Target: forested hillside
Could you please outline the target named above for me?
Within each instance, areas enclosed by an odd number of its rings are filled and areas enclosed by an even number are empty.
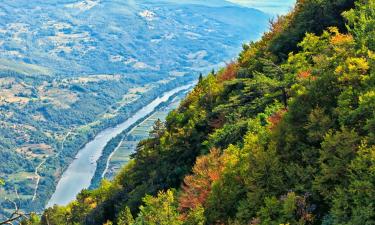
[[[165,124],[156,124],[149,138],[140,143],[131,161],[112,182],[104,181],[97,190],[82,191],[74,202],[65,207],[48,208],[41,217],[34,216],[23,224],[166,224],[202,225],[207,224],[250,224],[254,225],[307,224],[375,224],[375,10],[375,0],[324,0],[299,0],[293,11],[273,22],[269,31],[257,42],[245,45],[237,60],[229,64],[223,69],[200,78],[199,83],[175,111],[170,113]]]

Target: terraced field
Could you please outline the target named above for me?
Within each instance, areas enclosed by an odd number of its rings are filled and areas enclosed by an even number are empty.
[[[139,142],[140,141],[148,136],[153,126],[158,119],[164,122],[166,117],[170,111],[177,108],[179,103],[185,94],[185,92],[174,98],[171,103],[166,106],[159,109],[130,131],[126,137],[123,140],[120,145],[115,151],[112,156],[109,162],[109,166],[107,171],[104,177],[108,179],[112,179],[117,173],[121,167],[128,163],[130,159],[130,155],[134,152]]]

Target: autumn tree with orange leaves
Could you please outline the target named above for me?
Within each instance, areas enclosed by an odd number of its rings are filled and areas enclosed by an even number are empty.
[[[224,168],[225,160],[225,156],[222,156],[219,150],[214,148],[208,155],[202,156],[198,158],[195,165],[193,169],[193,174],[185,177],[183,186],[182,187],[182,192],[179,199],[179,209],[182,213],[186,213],[190,210],[205,204],[207,198],[211,191],[211,187],[212,183],[219,179],[221,175]]]

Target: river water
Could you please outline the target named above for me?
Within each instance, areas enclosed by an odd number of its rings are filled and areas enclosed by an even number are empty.
[[[128,119],[115,127],[109,128],[102,131],[91,141],[86,144],[78,153],[73,161],[64,173],[59,181],[55,191],[48,203],[46,207],[50,207],[56,204],[59,205],[65,205],[74,200],[76,196],[81,190],[89,187],[91,180],[94,175],[97,166],[96,162],[100,157],[105,146],[109,141],[141,119],[145,117],[152,112],[162,103],[167,101],[173,95],[181,91],[191,88],[194,84],[189,84],[174,89],[163,94],[141,109]]]

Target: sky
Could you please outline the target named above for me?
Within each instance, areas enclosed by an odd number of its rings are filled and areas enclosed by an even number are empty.
[[[297,0],[228,0],[228,1],[250,7],[255,8],[274,15],[287,13],[293,6],[296,1]]]

